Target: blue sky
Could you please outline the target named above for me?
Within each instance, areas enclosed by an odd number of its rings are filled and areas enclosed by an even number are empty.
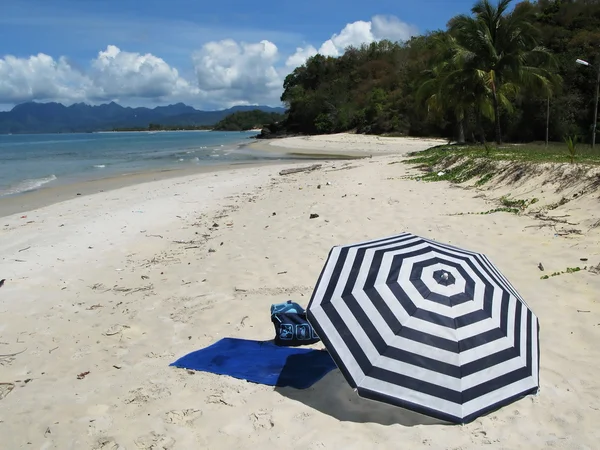
[[[359,21],[369,22],[374,16],[392,17],[410,27],[412,34],[443,28],[453,15],[469,12],[474,0],[364,1],[352,3],[347,1],[307,0],[301,2],[221,0],[214,1],[160,0],[3,0],[0,18],[0,59],[0,76],[14,80],[11,86],[0,80],[0,104],[17,103],[22,100],[49,101],[54,94],[58,101],[68,102],[80,99],[99,102],[110,98],[125,103],[164,103],[182,97],[195,97],[186,103],[217,107],[219,97],[225,98],[222,105],[234,102],[251,103],[260,101],[261,88],[245,98],[242,92],[244,86],[250,89],[253,82],[266,83],[262,93],[272,88],[275,79],[271,67],[281,76],[286,70],[285,60],[300,47],[317,49],[335,34],[339,34],[346,25]],[[151,54],[165,63],[153,62],[162,83],[180,83],[179,88],[165,89],[166,95],[144,97],[143,90],[108,92],[105,80],[96,82],[99,72],[92,76],[88,72],[93,61],[109,44],[121,51],[119,64],[136,62],[132,55]],[[247,55],[248,62],[255,70],[259,59],[263,65],[254,78],[239,78],[246,68],[232,60],[215,63],[215,57],[226,53],[216,48],[209,54],[205,47],[208,42],[221,42],[227,38],[240,45],[268,41],[276,47],[277,57],[268,56],[269,48],[263,56],[249,57],[254,50],[240,47],[240,55]],[[24,66],[34,66],[44,83],[61,82],[58,86],[39,88],[39,78],[31,79],[28,91],[18,77]],[[212,76],[202,64],[209,66],[222,76],[224,70],[229,69],[230,85],[218,85],[205,81]],[[60,74],[46,61],[26,62],[32,55],[47,54],[55,62],[64,57]],[[112,69],[102,71],[104,78],[121,71],[111,50]],[[175,70],[182,81],[166,74],[167,66]],[[78,88],[78,95],[65,94],[69,87]],[[67,69],[85,74],[85,79],[76,77]],[[18,58],[7,63],[6,54]],[[181,86],[184,81],[191,85],[187,91]],[[274,94],[264,101],[274,103]],[[223,91],[229,87],[237,91],[234,96],[231,90]],[[239,76],[230,75],[237,70]]]

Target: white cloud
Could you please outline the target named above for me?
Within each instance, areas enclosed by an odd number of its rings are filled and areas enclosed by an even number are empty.
[[[307,45],[309,46],[303,48],[299,47],[297,48],[295,53],[288,57],[285,64],[288,69],[292,70],[297,67],[303,64],[309,57],[313,56],[318,53],[317,49],[311,45]]]
[[[319,52],[326,56],[340,56],[348,46],[358,46],[364,43],[369,43],[374,41],[373,35],[371,32],[371,22],[360,21],[356,21],[345,26],[339,34],[335,34],[321,45]]]
[[[321,44],[318,52],[314,46],[309,46],[302,48],[297,48],[296,52],[287,59],[286,66],[291,69],[297,67],[305,62],[310,57],[319,53],[325,56],[339,56],[344,53],[345,49],[350,46],[359,46],[364,43],[368,44],[377,41],[387,39],[393,41],[403,41],[407,40],[418,32],[417,28],[404,22],[393,16],[388,16],[376,15],[369,21],[357,21],[346,25],[339,34],[333,34],[331,38]]]
[[[90,69],[86,74],[74,68],[64,56],[56,60],[50,56],[42,53],[28,58],[18,58],[10,55],[0,59],[0,103],[17,103],[34,100],[45,101],[49,100],[67,102],[97,100],[123,100],[140,98],[157,99],[197,94],[199,90],[180,77],[177,70],[169,66],[164,60],[150,54],[143,55],[136,53],[123,52],[117,46],[109,45],[106,50],[99,53],[96,59],[92,60]]]
[[[371,21],[371,30],[375,40],[381,40],[386,39],[392,41],[405,41],[418,34],[418,29],[414,26],[406,23],[394,16],[375,15]]]
[[[209,42],[193,55],[193,61],[199,89],[204,92],[207,98],[219,98],[224,105],[261,103],[279,97],[282,84],[282,79],[275,66],[279,58],[278,47],[267,39],[255,44],[239,43],[229,39],[216,42]]]
[[[49,56],[41,53],[27,58],[19,58],[9,55],[0,59],[0,103],[18,103],[31,100],[52,100],[75,101],[85,99],[91,81],[83,74],[74,69],[63,56],[56,60]]]
[[[338,33],[334,34],[317,48],[311,45],[296,48],[296,52],[283,59],[276,44],[268,40],[252,43],[241,42],[230,39],[208,42],[191,55],[195,78],[188,80],[181,76],[178,70],[159,57],[150,53],[145,54],[125,51],[113,45],[109,45],[92,59],[87,70],[79,70],[64,57],[55,58],[41,53],[27,58],[8,56],[0,58],[0,104],[13,104],[31,100],[70,103],[77,101],[102,102],[114,100],[125,104],[135,101],[170,102],[181,101],[199,107],[226,107],[238,104],[259,104],[278,105],[284,77],[292,70],[305,62],[307,58],[318,53],[329,56],[340,56],[348,46],[356,46],[384,39],[395,41],[408,39],[417,33],[417,29],[393,16],[375,16],[369,21],[358,21],[348,24]]]
[[[108,99],[112,100],[130,97],[141,98],[161,98],[195,93],[193,89],[188,82],[180,77],[177,69],[171,67],[162,59],[151,54],[144,54],[125,52],[113,45],[109,45],[105,51],[99,52],[97,58],[92,61],[90,76],[95,89],[94,96],[100,99]]]

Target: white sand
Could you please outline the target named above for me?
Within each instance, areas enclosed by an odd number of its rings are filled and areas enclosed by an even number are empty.
[[[339,133],[339,134],[311,136],[302,136],[271,140],[267,141],[267,146],[291,152],[304,152],[316,154],[321,153],[340,153],[348,155],[363,155],[404,154],[447,143],[444,139],[396,138],[357,134]],[[256,144],[261,146],[261,140]]]
[[[321,171],[282,177],[277,174],[281,167],[251,168],[158,181],[70,200],[21,215],[0,218],[0,277],[8,280],[0,290],[0,354],[25,351],[12,358],[0,357],[0,382],[15,382],[15,389],[0,401],[0,449],[311,449],[430,448],[435,449],[524,448],[597,449],[600,417],[600,305],[600,277],[586,271],[540,280],[539,261],[549,273],[600,261],[599,231],[582,227],[583,235],[562,237],[532,218],[503,213],[484,215],[448,215],[453,213],[485,211],[498,206],[477,192],[439,183],[423,183],[402,178],[411,167],[390,163],[399,158],[385,156],[360,161],[325,163]],[[252,339],[272,339],[269,305],[291,299],[306,305],[328,251],[334,245],[390,235],[403,230],[486,253],[513,283],[541,319],[541,394],[521,400],[464,427],[444,425],[414,413],[358,398],[336,369],[308,390],[277,389],[208,373],[190,373],[167,366],[179,357],[228,336]],[[573,224],[587,218],[584,207],[597,206],[597,195],[568,203]],[[342,146],[333,136],[307,141],[327,153]],[[360,137],[342,136],[343,146],[377,151]],[[390,144],[403,153],[407,141]],[[319,219],[309,220],[310,213],[319,213]],[[76,375],[90,371],[81,381]]]

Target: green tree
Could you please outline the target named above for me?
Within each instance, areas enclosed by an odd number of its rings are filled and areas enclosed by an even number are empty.
[[[512,10],[510,1],[496,3],[478,2],[470,13],[450,20],[448,29],[434,31],[397,43],[384,41],[348,48],[337,58],[316,55],[294,70],[286,79],[282,98],[290,115],[277,127],[277,133],[328,133],[354,130],[361,133],[391,133],[418,136],[458,136],[458,140],[484,140],[493,134],[498,141],[524,142],[544,139],[548,122],[550,140],[561,141],[566,133],[589,137],[595,94],[595,78],[589,69],[574,64],[576,57],[600,64],[600,0],[525,0]],[[447,38],[441,51],[438,40]]]
[[[449,32],[454,39],[452,51],[453,55],[453,63],[467,79],[476,80],[488,90],[494,113],[495,135],[497,144],[502,144],[501,119],[500,114],[501,106],[509,106],[508,96],[515,96],[524,88],[537,91],[546,90],[551,83],[551,75],[549,69],[552,59],[550,53],[543,47],[539,45],[539,35],[534,23],[535,17],[533,4],[520,3],[511,13],[507,11],[512,0],[500,0],[495,7],[489,0],[480,0],[472,7],[472,16],[462,15],[454,17],[449,23]]]
[[[432,68],[423,72],[423,80],[417,92],[417,99],[426,105],[428,113],[438,118],[444,117],[449,113],[456,120],[457,136],[457,143],[465,143],[465,124],[467,116],[470,112],[477,116],[476,123],[480,123],[479,116],[483,114],[490,119],[494,115],[487,96],[486,87],[480,80],[473,76],[473,72],[462,67],[459,60],[455,59],[453,53],[456,46],[455,38],[447,34],[441,34],[435,37],[437,56],[432,62]],[[477,132],[481,132],[479,125]]]
[[[243,131],[257,128],[261,128],[265,125],[283,120],[286,117],[282,114],[267,112],[256,109],[257,110],[241,111],[235,112],[225,117],[214,126],[213,130],[218,131]]]

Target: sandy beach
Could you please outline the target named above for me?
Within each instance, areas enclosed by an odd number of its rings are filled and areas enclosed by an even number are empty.
[[[374,135],[359,135],[347,133],[311,136],[300,136],[262,141],[260,140],[250,146],[266,151],[285,153],[293,155],[321,156],[328,155],[343,155],[353,157],[357,157],[389,155],[400,155],[447,143],[447,141],[442,139],[402,138],[386,137]]]
[[[79,196],[36,209],[0,217],[0,279],[7,279],[0,291],[0,449],[248,449],[366,449],[370,448],[497,449],[597,449],[600,415],[600,304],[600,276],[586,270],[541,280],[541,274],[600,264],[600,234],[597,191],[575,196],[577,185],[560,188],[543,176],[510,184],[492,183],[484,189],[458,187],[445,182],[426,183],[408,177],[419,173],[413,166],[399,163],[406,153],[438,145],[444,141],[360,136],[345,134],[256,143],[292,153],[373,156],[349,161],[322,161],[320,170],[283,176],[278,172],[307,162],[236,168],[158,180]],[[306,306],[331,246],[383,237],[404,231],[485,253],[509,279],[539,317],[541,329],[541,390],[537,396],[528,397],[464,426],[452,426],[412,412],[358,398],[337,369],[307,390],[268,387],[228,377],[168,367],[177,358],[227,337],[267,340],[274,337],[269,311],[270,304],[293,300]],[[564,196],[574,199],[552,212],[566,221],[551,228],[532,216],[503,213],[474,214],[498,208],[498,198],[507,193],[539,200],[539,208]],[[560,232],[567,228],[577,228],[580,233]]]

